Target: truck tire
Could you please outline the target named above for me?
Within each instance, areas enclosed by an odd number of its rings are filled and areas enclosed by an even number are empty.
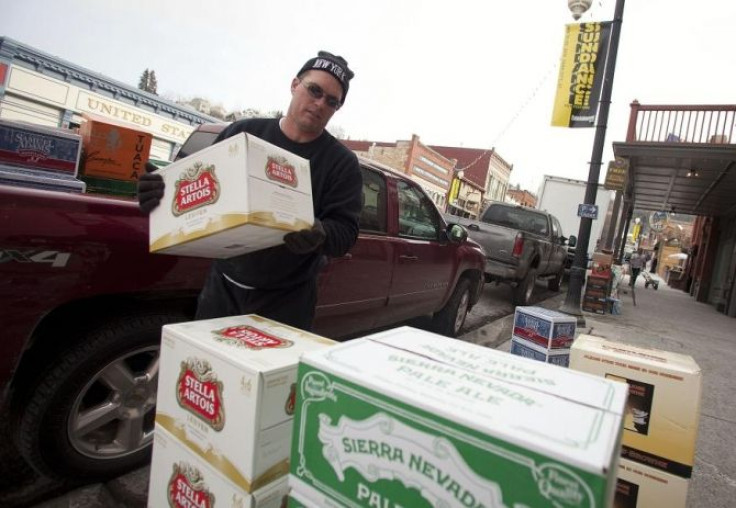
[[[149,461],[153,436],[161,329],[164,324],[185,320],[187,316],[172,311],[145,315],[133,314],[105,322],[84,332],[83,339],[73,348],[62,353],[51,367],[42,372],[21,411],[15,435],[20,452],[35,469],[52,478],[108,478],[122,474]]]
[[[524,278],[513,289],[513,303],[517,306],[523,306],[528,305],[531,300],[536,281],[537,270],[534,268],[530,268]]]
[[[565,272],[564,265],[557,274],[552,278],[548,280],[548,288],[550,291],[559,292],[561,287],[561,285]]]
[[[470,304],[470,290],[471,284],[468,278],[463,277],[459,279],[452,295],[444,307],[432,316],[431,330],[439,334],[445,335],[449,337],[456,337],[464,324]]]

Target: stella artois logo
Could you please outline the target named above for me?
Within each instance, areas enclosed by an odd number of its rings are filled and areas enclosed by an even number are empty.
[[[266,175],[268,179],[296,188],[298,185],[297,173],[293,165],[289,164],[288,161],[285,157],[277,156],[270,156],[267,158],[266,171]]]
[[[190,358],[181,363],[181,368],[177,384],[177,391],[176,395],[179,405],[205,422],[215,431],[220,431],[224,428],[225,422],[223,399],[223,383],[218,380],[209,363],[203,359]]]
[[[191,507],[204,508],[213,508],[215,504],[215,495],[208,490],[206,485],[199,470],[185,462],[181,462],[173,465],[173,472],[168,485],[168,499],[170,508],[187,508]]]
[[[296,399],[296,384],[292,383],[290,388],[290,392],[285,405],[285,411],[287,415],[293,415],[295,411]]]
[[[172,212],[175,217],[191,211],[214,203],[218,200],[220,192],[220,187],[219,182],[215,174],[215,166],[210,164],[206,166],[200,162],[196,162],[190,167],[185,170],[175,184],[175,196],[172,206]]]
[[[212,331],[216,339],[221,342],[238,347],[244,347],[253,350],[280,348],[292,347],[293,343],[292,341],[284,339],[271,335],[251,326],[245,325],[239,325],[218,330]]]

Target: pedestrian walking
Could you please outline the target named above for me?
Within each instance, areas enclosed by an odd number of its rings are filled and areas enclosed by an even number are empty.
[[[632,255],[629,261],[630,271],[630,281],[629,286],[634,287],[637,278],[639,274],[644,267],[646,263],[646,258],[643,253],[643,250],[639,247]]]

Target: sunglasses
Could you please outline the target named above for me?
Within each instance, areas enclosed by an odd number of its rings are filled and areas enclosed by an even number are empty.
[[[314,83],[302,80],[300,82],[305,88],[308,92],[310,96],[316,100],[321,100],[319,99],[325,98],[325,103],[331,108],[337,110],[341,107],[342,104],[340,100],[336,97],[325,93],[323,89],[318,85]]]

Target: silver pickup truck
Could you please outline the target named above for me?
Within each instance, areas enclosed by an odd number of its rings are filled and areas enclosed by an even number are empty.
[[[517,205],[498,202],[492,202],[484,211],[479,220],[463,218],[449,215],[445,217],[448,222],[460,224],[468,229],[470,237],[483,247],[486,255],[485,272],[485,282],[503,282],[513,284],[513,304],[518,305],[527,305],[533,292],[538,276],[547,279],[548,289],[559,292],[561,281],[564,275],[567,246],[574,247],[577,240],[573,234],[568,239],[562,235],[559,221],[549,213]]]

